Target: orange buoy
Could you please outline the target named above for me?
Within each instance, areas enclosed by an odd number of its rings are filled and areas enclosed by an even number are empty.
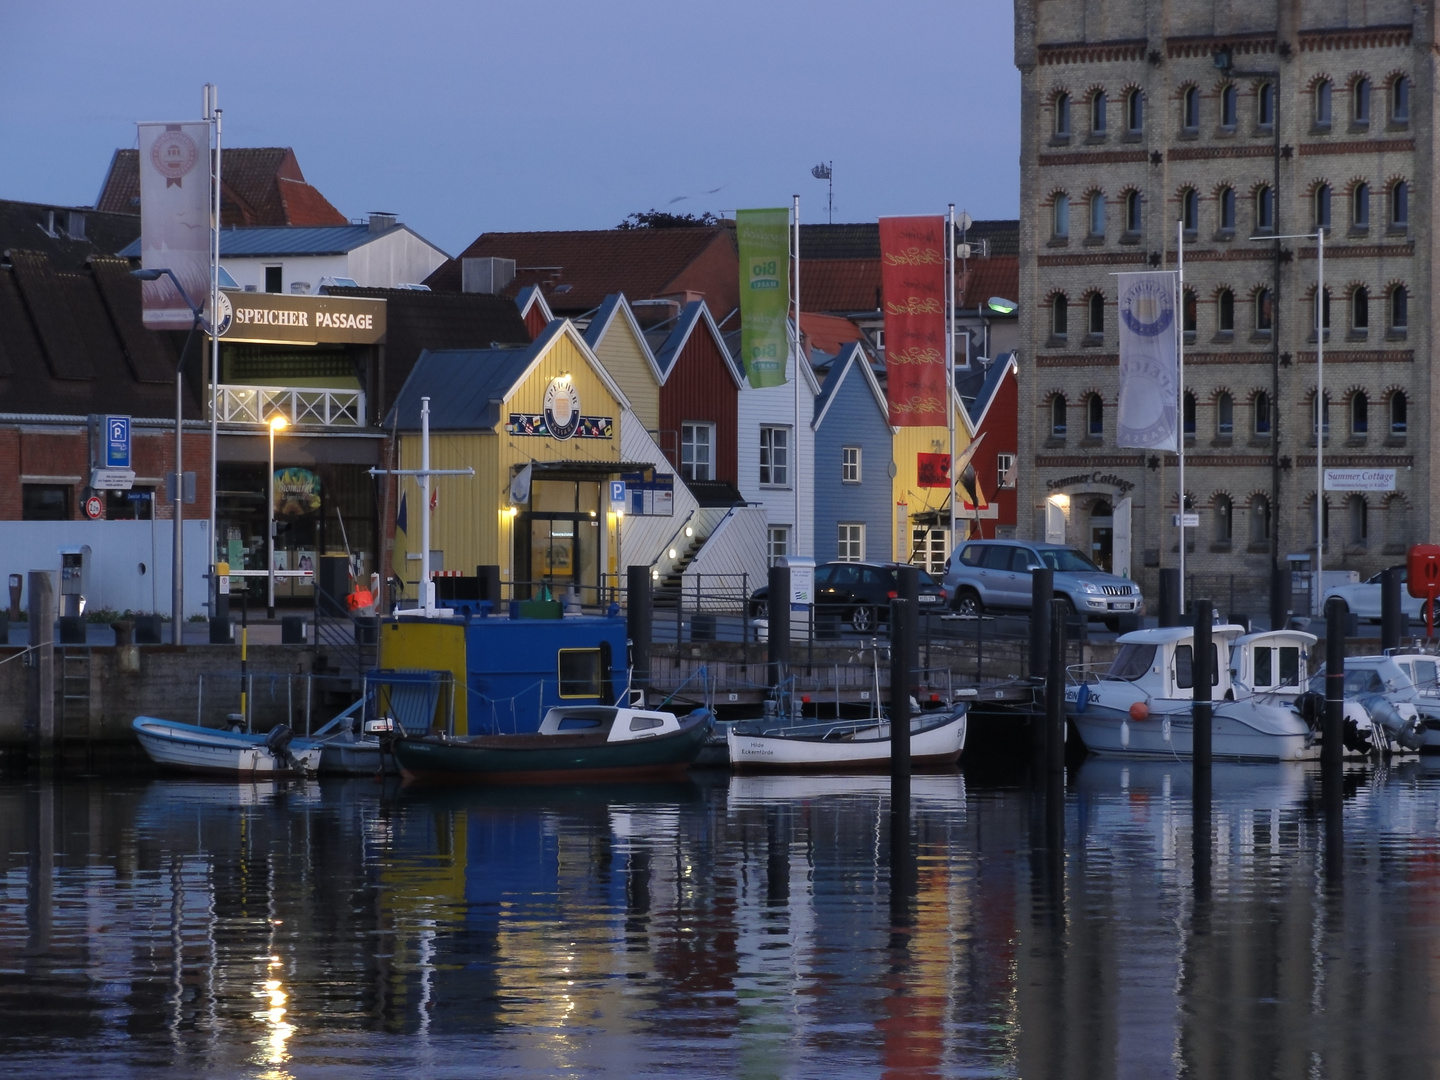
[[[1138,722],[1148,719],[1149,713],[1149,709],[1146,703],[1142,702],[1135,702],[1129,708],[1129,714],[1130,718]]]

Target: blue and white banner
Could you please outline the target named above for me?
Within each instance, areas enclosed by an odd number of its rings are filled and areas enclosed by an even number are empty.
[[[1179,384],[1176,327],[1175,272],[1168,271],[1116,275],[1119,288],[1119,381],[1117,440],[1118,447],[1171,450],[1177,451]]]

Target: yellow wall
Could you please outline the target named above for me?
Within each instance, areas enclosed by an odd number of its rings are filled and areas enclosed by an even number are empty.
[[[944,425],[917,427],[900,427],[894,434],[892,443],[897,472],[892,484],[892,504],[907,503],[909,516],[924,511],[937,511],[947,506],[947,491],[943,488],[921,488],[918,483],[918,453],[949,453],[949,431]],[[957,405],[955,411],[955,454],[960,456],[970,444],[971,439]],[[964,523],[957,520],[957,528],[963,536]]]
[[[631,408],[648,431],[659,430],[659,386],[644,348],[623,312],[617,311],[604,335],[596,345],[594,351],[607,371],[630,400]]]
[[[468,734],[468,725],[464,626],[459,624],[420,622],[382,622],[380,626],[378,667],[385,669],[449,670],[454,680],[455,694],[455,734]],[[446,704],[443,694],[437,706],[436,723],[443,726],[446,715]]]

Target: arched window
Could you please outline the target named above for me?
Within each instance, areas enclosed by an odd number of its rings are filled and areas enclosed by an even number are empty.
[[[1331,401],[1329,393],[1324,395],[1323,404],[1323,421],[1324,433],[1327,437],[1330,432],[1330,407]],[[1315,434],[1316,417],[1315,415],[1316,409],[1315,399],[1312,395],[1312,400],[1311,404],[1312,438]]]
[[[1250,536],[1252,544],[1264,544],[1269,541],[1271,528],[1270,515],[1270,508],[1268,500],[1264,495],[1258,494],[1252,497],[1250,509]]]
[[[1181,125],[1184,132],[1192,135],[1198,131],[1199,121],[1199,92],[1196,86],[1188,86],[1182,91],[1181,106]]]
[[[1062,92],[1056,96],[1054,103],[1054,136],[1061,138],[1068,138],[1071,134],[1070,111],[1070,98],[1068,94]]]
[[[1234,327],[1234,294],[1229,288],[1220,290],[1217,299],[1217,330],[1222,333],[1233,333]]]
[[[1405,331],[1408,326],[1408,289],[1401,284],[1393,288],[1390,295],[1390,329],[1394,331]]]
[[[1256,121],[1258,126],[1264,128],[1273,127],[1275,118],[1275,88],[1272,82],[1264,82],[1257,89],[1257,106]]]
[[[1402,391],[1396,391],[1390,396],[1389,405],[1389,426],[1391,435],[1402,436],[1406,435],[1408,426],[1407,422],[1408,404],[1406,394]]]
[[[1183,394],[1182,405],[1182,425],[1183,433],[1186,438],[1193,439],[1196,434],[1196,399],[1194,393],[1188,390]]]
[[[1408,226],[1408,183],[1404,181],[1398,181],[1391,187],[1389,203],[1389,224],[1391,228],[1403,229]]]
[[[1238,117],[1238,92],[1234,84],[1227,84],[1221,89],[1220,100],[1220,114],[1222,129],[1234,130],[1237,125]]]
[[[1215,542],[1221,544],[1228,544],[1232,541],[1233,531],[1233,508],[1231,498],[1227,495],[1222,494],[1216,496],[1214,500],[1215,522]]]
[[[1062,338],[1066,336],[1068,328],[1068,302],[1064,294],[1056,294],[1051,300],[1052,336]]]
[[[1134,190],[1127,192],[1125,204],[1126,210],[1126,232],[1133,234],[1141,232],[1143,223],[1142,214],[1142,198],[1139,191]]]
[[[1063,395],[1057,394],[1051,398],[1050,406],[1051,420],[1051,437],[1065,438],[1067,425],[1066,420],[1066,401]]]
[[[1327,79],[1323,79],[1316,83],[1314,90],[1314,126],[1318,128],[1327,129],[1331,127],[1332,119],[1332,83]]]
[[[1126,120],[1127,134],[1138,135],[1143,132],[1143,95],[1139,89],[1131,89],[1126,96]]]
[[[1088,311],[1087,332],[1094,337],[1098,337],[1104,334],[1104,296],[1098,292],[1091,294],[1088,300]]]
[[[1185,233],[1193,236],[1198,230],[1198,193],[1192,188],[1187,188],[1181,191],[1180,202],[1180,215],[1183,229]]]
[[[1313,198],[1314,210],[1314,224],[1317,230],[1330,231],[1331,225],[1331,187],[1327,184],[1320,184],[1315,190]]]
[[[1094,93],[1090,102],[1090,122],[1092,135],[1104,135],[1107,127],[1107,98],[1103,89]]]
[[[1322,295],[1317,293],[1312,301],[1311,326],[1322,328],[1325,332],[1330,329],[1331,292],[1327,287],[1323,293],[1323,301]]]
[[[1057,239],[1067,238],[1069,229],[1068,217],[1069,213],[1069,202],[1068,195],[1062,193],[1056,195],[1054,199],[1052,220],[1053,228],[1053,237]]]
[[[1232,394],[1222,391],[1216,397],[1216,432],[1219,437],[1231,437],[1233,433],[1233,416],[1234,408]]]
[[[1269,333],[1273,328],[1273,316],[1272,293],[1267,287],[1258,291],[1255,295],[1254,305],[1255,309],[1255,328],[1257,332]]]
[[[1102,238],[1105,234],[1105,199],[1103,194],[1099,192],[1093,192],[1089,197],[1089,233],[1091,237]]]
[[[1369,79],[1361,78],[1355,81],[1352,87],[1351,97],[1352,105],[1352,122],[1356,125],[1368,125],[1370,117],[1370,97],[1371,85]]]
[[[1368,290],[1363,286],[1359,286],[1353,291],[1351,299],[1351,322],[1352,330],[1360,332],[1368,332],[1369,317]]]
[[[1351,434],[1357,436],[1364,436],[1368,434],[1368,397],[1363,391],[1359,391],[1352,395],[1350,403],[1350,424]]]
[[[1363,496],[1359,494],[1351,494],[1346,503],[1347,541],[1352,546],[1364,546],[1368,544],[1368,506]]]
[[[1234,189],[1228,186],[1221,189],[1218,196],[1219,210],[1219,226],[1222,232],[1233,233],[1236,227],[1236,199]]]
[[[1410,507],[1403,497],[1396,495],[1387,499],[1384,505],[1384,550],[1386,554],[1400,554],[1405,552],[1412,543],[1410,524]]]
[[[1272,232],[1274,228],[1274,197],[1273,190],[1267,185],[1262,185],[1255,191],[1255,224],[1257,233],[1263,233]]]
[[[1182,300],[1182,331],[1187,342],[1192,342],[1195,338],[1197,330],[1198,304],[1197,294],[1193,290],[1186,288],[1183,293]]]
[[[1390,109],[1390,123],[1397,125],[1403,125],[1408,124],[1410,113],[1410,80],[1404,75],[1395,78],[1390,85],[1389,105]]]
[[[1369,229],[1369,208],[1370,194],[1368,184],[1362,182],[1356,185],[1352,192],[1351,223],[1353,229]]]
[[[1254,396],[1252,405],[1253,425],[1254,435],[1269,437],[1272,427],[1271,406],[1268,394],[1261,392]]]
[[[1086,431],[1088,438],[1101,438],[1104,432],[1103,419],[1103,403],[1099,394],[1090,394],[1086,400],[1086,420],[1087,426]]]

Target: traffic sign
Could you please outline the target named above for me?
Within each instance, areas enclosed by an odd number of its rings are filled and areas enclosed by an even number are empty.
[[[97,490],[128,490],[133,487],[135,476],[134,471],[128,468],[99,468],[92,470],[90,486]]]
[[[103,516],[104,512],[104,502],[100,497],[92,495],[85,500],[84,506],[84,510],[88,518],[92,520],[97,520]]]
[[[131,420],[130,416],[108,415],[105,418],[105,432],[106,450],[104,464],[106,468],[117,469],[131,469]]]
[[[626,482],[613,480],[609,482],[610,492],[610,502],[613,509],[623,509],[626,501]]]

